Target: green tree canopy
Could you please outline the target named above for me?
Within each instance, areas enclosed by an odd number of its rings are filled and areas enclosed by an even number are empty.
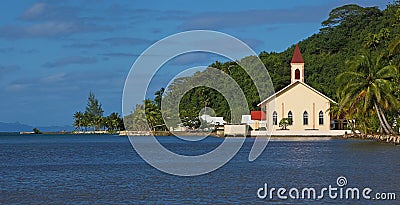
[[[89,115],[94,116],[102,117],[104,111],[103,111],[101,103],[100,104],[97,98],[96,100],[94,93],[90,91],[86,108],[86,111]]]
[[[385,111],[398,107],[398,100],[395,95],[391,85],[393,81],[398,75],[396,66],[386,65],[382,58],[382,54],[374,54],[368,51],[364,51],[352,61],[348,71],[344,72],[338,76],[338,82],[342,85],[339,89],[344,93],[343,101],[340,102],[355,114],[363,114],[375,113],[380,122],[380,126],[385,133],[390,134],[394,134],[392,126],[388,121],[385,115]]]

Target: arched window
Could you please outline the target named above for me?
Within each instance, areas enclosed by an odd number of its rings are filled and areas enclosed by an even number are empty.
[[[303,125],[308,125],[308,115],[307,111],[304,111],[303,116]]]
[[[288,112],[289,125],[292,125],[293,123],[293,115],[291,111]]]
[[[322,111],[320,111],[319,114],[319,125],[323,125],[324,123],[324,115]]]
[[[295,80],[300,80],[300,71],[301,70],[297,69],[295,71]]]
[[[278,124],[277,121],[277,113],[275,110],[273,113],[273,125],[277,125]]]

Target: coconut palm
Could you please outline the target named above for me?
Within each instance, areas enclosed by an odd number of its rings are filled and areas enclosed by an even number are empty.
[[[155,102],[157,107],[160,108],[161,108],[161,103],[163,96],[163,95],[165,91],[164,87],[163,89],[162,87],[161,89],[155,92],[155,96],[157,97],[154,98],[154,102]]]
[[[118,129],[119,127],[121,118],[120,117],[118,113],[112,112],[114,113],[111,113],[107,118],[106,116],[105,124],[109,131],[114,131]]]
[[[160,110],[157,105],[153,103],[154,102],[148,99],[149,100],[145,100],[144,105],[145,103],[145,111],[146,119],[149,125],[152,129],[154,131],[156,126],[161,125],[162,116]]]
[[[338,89],[336,92],[336,97],[339,101],[336,103],[332,103],[327,111],[328,112],[329,112],[332,117],[332,119],[341,119],[339,118],[343,117],[346,119],[351,119],[353,120],[348,120],[348,125],[354,134],[355,128],[355,122],[354,120],[356,116],[355,115],[357,110],[355,109],[350,109],[348,104],[344,103],[346,102],[346,93],[344,93],[342,89]]]
[[[388,134],[393,134],[395,133],[385,117],[385,112],[394,105],[399,104],[398,99],[394,98],[393,91],[391,84],[397,75],[397,71],[396,67],[392,65],[385,66],[383,65],[382,55],[374,56],[371,52],[363,51],[359,57],[350,65],[350,70],[339,75],[337,79],[342,86],[341,88],[345,94],[342,101],[343,105],[348,107],[351,110],[357,110],[357,112],[362,112],[367,113],[374,111],[379,120],[381,129]]]
[[[85,131],[89,130],[87,129],[90,128],[92,126],[93,126],[92,116],[87,112],[84,112],[83,121],[83,127],[85,127]]]
[[[83,122],[84,114],[81,112],[79,111],[75,113],[73,117],[75,120],[73,126],[77,128],[75,129],[82,130]]]

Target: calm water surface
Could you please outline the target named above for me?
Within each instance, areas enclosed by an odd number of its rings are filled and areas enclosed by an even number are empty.
[[[0,137],[0,204],[141,204],[145,203],[160,204],[185,204],[189,203],[206,204],[223,204],[232,203],[243,204],[260,203],[289,204],[299,203],[304,204],[327,203],[336,204],[340,203],[349,204],[400,204],[400,147],[366,141],[319,138],[311,140],[307,139],[283,138],[272,140],[259,158],[253,162],[246,161],[254,139],[247,139],[239,153],[227,164],[218,170],[203,176],[191,177],[178,177],[163,173],[150,166],[137,155],[126,137],[98,135],[23,135],[2,133]],[[309,187],[322,188],[331,184],[337,187],[336,180],[340,176],[346,176],[349,187],[369,187],[378,192],[396,192],[398,201],[334,200],[324,199],[320,201],[267,199],[262,200],[257,198],[257,190],[266,183],[273,187],[299,188]],[[219,145],[223,139],[209,138],[199,142],[186,142],[170,137],[158,137],[161,143],[175,152],[195,155],[207,152]]]

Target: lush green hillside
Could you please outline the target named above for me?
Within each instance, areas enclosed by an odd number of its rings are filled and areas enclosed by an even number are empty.
[[[305,64],[305,82],[333,99],[337,100],[336,91],[339,86],[336,81],[336,77],[348,69],[349,63],[357,57],[362,49],[366,49],[372,52],[378,52],[386,50],[391,43],[400,37],[400,2],[389,4],[385,10],[380,10],[375,7],[364,8],[357,5],[346,5],[332,10],[329,15],[329,18],[322,23],[320,31],[306,39],[298,43],[302,53]],[[206,105],[213,108],[218,116],[223,116],[230,122],[230,110],[227,102],[222,95],[215,90],[203,87],[198,87],[187,92],[181,101],[180,108],[181,119],[189,113],[197,113]],[[265,66],[268,70],[276,92],[290,83],[290,62],[295,46],[295,45],[280,53],[272,52],[261,52],[259,56]],[[261,101],[252,81],[243,69],[234,62],[216,62],[210,65],[211,66],[225,72],[233,78],[240,86],[246,95],[247,102],[251,110],[258,110],[257,104]],[[174,86],[169,87],[166,98],[171,97],[171,91],[175,91],[181,87],[187,87],[193,79],[185,78],[180,78],[174,82]],[[197,79],[205,80],[217,80],[205,78],[210,75],[206,71],[196,73]],[[398,65],[400,57],[394,56],[391,63]],[[251,63],[251,57],[245,57],[241,62]]]
[[[307,83],[329,96],[336,98],[335,93],[337,86],[335,82],[336,76],[346,70],[348,66],[348,62],[355,58],[359,53],[361,48],[365,48],[373,50],[385,50],[392,41],[400,37],[399,11],[398,6],[390,6],[386,9],[382,11],[376,8],[364,8],[354,5],[347,5],[333,10],[330,14],[330,18],[322,23],[323,28],[318,33],[299,43],[306,65],[306,69],[305,74]],[[279,80],[279,76],[272,75],[272,79],[276,82],[276,88],[281,88],[282,84]],[[293,51],[294,47],[278,55],[282,55],[287,59]],[[284,75],[288,73],[290,69],[286,59],[284,70],[278,75]],[[279,68],[269,67],[272,73]],[[265,53],[266,59],[266,63],[268,66],[268,54]]]
[[[305,74],[306,82],[323,93],[333,98],[336,98],[335,93],[338,86],[335,80],[337,75],[347,69],[347,62],[359,54],[360,49],[365,48],[382,50],[388,47],[389,43],[400,36],[399,11],[398,5],[391,5],[382,11],[375,7],[365,8],[355,5],[347,5],[332,10],[329,19],[323,22],[320,32],[298,43],[301,49],[305,63]],[[281,89],[290,83],[290,62],[295,46],[295,44],[285,51],[280,53],[275,53],[261,52],[259,56],[268,70],[273,82],[276,91]],[[191,90],[182,100],[182,108],[189,109],[196,107],[200,108],[204,106],[204,96],[207,96],[208,104],[215,109],[218,114],[229,118],[227,114],[228,110],[224,109],[227,105],[226,101],[220,99],[223,97],[215,91],[210,89],[198,89]],[[244,91],[247,97],[249,106],[254,110],[258,109],[256,106],[259,101],[256,90],[249,77],[236,63],[232,62],[221,63],[217,62],[211,65],[211,67],[217,68],[227,73],[238,82]]]

